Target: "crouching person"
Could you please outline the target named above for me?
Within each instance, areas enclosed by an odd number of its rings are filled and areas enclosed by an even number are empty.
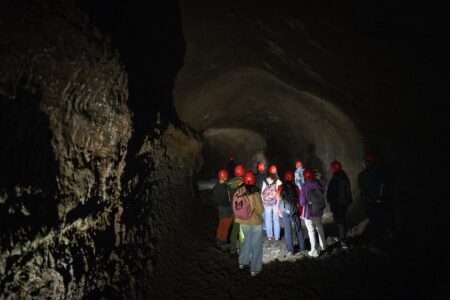
[[[326,250],[327,245],[326,244],[325,235],[322,222],[323,210],[326,206],[326,202],[324,194],[324,188],[318,180],[313,177],[313,172],[309,169],[305,169],[303,173],[305,181],[305,183],[301,190],[300,205],[303,206],[302,218],[305,220],[305,224],[308,230],[308,233],[311,245],[311,249],[307,254],[313,257],[318,257],[319,253],[317,245],[315,232],[317,231],[319,236],[320,247],[322,251]]]
[[[263,221],[262,216],[264,209],[261,198],[256,186],[256,179],[254,173],[249,170],[244,176],[244,186],[239,188],[236,192],[233,198],[233,211],[236,217],[236,222],[238,222],[245,236],[239,256],[239,269],[242,269],[246,266],[250,266],[251,275],[254,276],[261,272],[262,268],[263,244],[263,234],[262,225]]]

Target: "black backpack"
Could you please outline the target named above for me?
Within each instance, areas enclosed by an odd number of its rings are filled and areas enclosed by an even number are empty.
[[[311,210],[313,214],[316,214],[322,211],[326,206],[325,196],[324,195],[322,191],[318,189],[310,189],[308,192],[308,206],[310,210]]]
[[[297,211],[298,203],[298,199],[294,186],[289,187],[285,184],[283,184],[283,187],[280,196],[282,204],[282,208],[285,210],[289,211],[292,213],[296,213]]]

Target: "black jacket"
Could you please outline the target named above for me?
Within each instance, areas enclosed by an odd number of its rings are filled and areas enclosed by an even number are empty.
[[[329,183],[327,191],[327,200],[330,204],[330,207],[332,211],[339,206],[343,207],[349,206],[352,202],[352,198],[351,187],[350,182],[347,175],[342,169],[338,171],[334,172],[332,177]]]

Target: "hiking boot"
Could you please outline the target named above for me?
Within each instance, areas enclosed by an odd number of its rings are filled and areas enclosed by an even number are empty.
[[[319,255],[317,251],[312,251],[312,250],[308,252],[308,256],[313,257],[318,257]]]
[[[252,277],[257,275],[261,272],[251,272],[251,275]]]
[[[289,251],[286,253],[286,257],[291,257],[293,255],[291,251]]]

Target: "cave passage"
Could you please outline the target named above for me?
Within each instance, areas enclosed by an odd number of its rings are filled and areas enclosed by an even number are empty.
[[[191,91],[187,98],[175,98],[175,104],[181,119],[203,133],[204,144],[202,153],[204,162],[198,177],[204,179],[215,178],[219,170],[225,167],[230,156],[235,156],[237,162],[242,164],[248,169],[256,171],[256,164],[261,160],[269,164],[275,164],[278,168],[280,178],[288,170],[294,170],[295,160],[301,160],[306,168],[316,169],[324,175],[325,180],[330,179],[332,174],[329,164],[334,160],[339,160],[351,179],[354,187],[357,185],[356,178],[361,169],[364,146],[362,139],[352,120],[328,100],[323,99],[308,92],[296,89],[280,80],[275,76],[261,69],[242,68],[229,71],[216,78],[208,80],[197,90]]]
[[[436,184],[443,176],[448,149],[440,144],[450,134],[443,132],[448,118],[445,97],[432,95],[439,86],[448,86],[448,69],[443,61],[449,53],[441,41],[448,35],[448,16],[435,5],[411,3],[407,6],[390,1],[373,4],[360,1],[249,1],[171,0],[156,2],[107,0],[21,1],[0,1],[0,299],[303,299],[430,298],[430,291],[448,295],[447,249],[441,243],[448,220],[444,204],[449,195],[430,195],[444,190],[448,182]],[[316,259],[303,252],[288,255],[284,241],[263,241],[263,271],[255,277],[239,269],[237,256],[216,247],[217,210],[211,191],[219,170],[225,167],[231,155],[248,170],[256,171],[256,163],[276,164],[280,178],[300,159],[306,168],[317,169],[327,182],[332,176],[330,162],[339,160],[351,181],[353,202],[348,211],[348,249],[339,248],[336,226],[328,205],[323,216],[329,248]],[[365,153],[372,151],[390,176],[391,196],[385,207],[393,226],[384,249],[373,247],[365,204],[360,198],[357,180]],[[434,286],[415,283],[431,277]]]

